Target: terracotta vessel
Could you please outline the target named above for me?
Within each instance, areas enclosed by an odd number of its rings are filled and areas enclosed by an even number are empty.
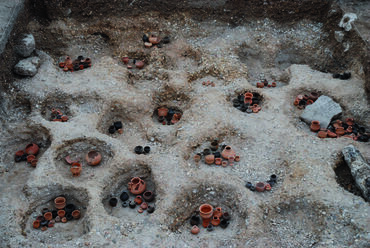
[[[40,226],[40,221],[36,220],[34,221],[33,222],[33,227],[34,229],[38,229]]]
[[[60,68],[64,68],[65,67],[65,63],[64,62],[60,62],[59,65]]]
[[[224,167],[226,167],[228,164],[228,162],[226,161],[222,161],[221,165]]]
[[[234,164],[235,157],[233,156],[229,156],[228,161],[229,165],[231,166],[235,165]]]
[[[238,162],[240,161],[240,156],[238,155],[236,155],[234,159],[237,163]]]
[[[255,189],[259,192],[263,192],[265,189],[265,184],[263,182],[260,182],[256,183]]]
[[[335,128],[342,127],[342,121],[338,120],[333,124],[334,129]]]
[[[44,214],[44,215],[45,220],[49,220],[48,221],[52,219],[52,213],[50,212],[48,212]]]
[[[55,207],[58,209],[63,209],[66,205],[66,199],[63,197],[57,197],[54,201]]]
[[[316,132],[318,132],[319,131],[321,127],[320,126],[320,122],[315,120],[313,122],[312,120],[310,127],[311,131]]]
[[[224,159],[228,159],[230,156],[235,157],[236,155],[235,151],[230,147],[232,146],[226,146],[224,150],[222,151],[221,155]]]
[[[67,117],[69,116],[65,116],[65,115],[61,117],[62,122],[67,122],[69,118]]]
[[[309,99],[308,101],[307,99],[306,105],[310,105],[313,104],[313,100]]]
[[[199,208],[201,218],[204,219],[210,219],[212,217],[213,213],[213,207],[209,204],[202,204]]]
[[[337,136],[337,134],[329,130],[327,132],[327,136],[331,138],[336,138]]]
[[[63,210],[59,210],[58,212],[58,216],[61,218],[63,218],[65,215],[65,211]]]
[[[221,207],[217,207],[214,212],[213,215],[214,216],[216,216],[220,218],[222,217],[222,208]]]
[[[144,45],[147,49],[148,48],[152,47],[153,44],[149,42],[145,42]]]
[[[25,152],[29,155],[37,155],[39,151],[39,146],[37,144],[31,143],[32,144],[28,144],[26,147]]]
[[[129,62],[129,57],[122,57],[122,61],[124,64],[128,64]]]
[[[72,213],[72,217],[75,219],[79,219],[80,217],[80,211],[78,210],[74,210]]]
[[[66,223],[67,222],[67,218],[65,217],[64,216],[61,220],[62,223]]]
[[[266,191],[270,191],[272,189],[270,184],[268,183],[266,183],[265,188]]]
[[[89,165],[94,166],[98,165],[98,163],[99,165],[102,159],[102,155],[99,152],[95,151],[91,151],[87,153],[85,159]]]
[[[346,124],[350,126],[353,126],[354,124],[354,119],[352,118],[347,118],[346,120]]]
[[[35,156],[33,155],[28,155],[27,158],[27,162],[31,163],[31,161],[35,159]]]
[[[199,233],[200,231],[199,227],[195,225],[194,225],[191,230],[191,233],[195,235]]]
[[[139,195],[135,197],[134,202],[138,205],[140,205],[143,201],[142,196]]]
[[[201,159],[201,156],[197,154],[195,155],[194,156],[194,160],[197,164]]]
[[[148,204],[146,202],[142,202],[144,203],[141,203],[140,208],[144,210],[146,210],[148,208]]]
[[[142,179],[138,177],[133,177],[135,178],[132,178],[128,185],[128,189],[132,194],[136,195],[140,194],[144,192],[146,188],[146,183]]]
[[[230,220],[231,219],[231,215],[227,212],[224,212],[222,218],[225,220]]]
[[[33,161],[32,159],[30,163],[32,167],[36,167],[38,162],[38,159],[33,159]]]
[[[76,177],[80,176],[81,170],[82,172],[82,167],[80,163],[73,163],[71,166],[70,171],[71,171],[73,176]]]
[[[343,127],[337,127],[335,130],[337,135],[340,136],[344,135],[346,132]]]
[[[157,109],[158,115],[160,117],[166,117],[168,113],[168,108],[164,107],[161,107]]]
[[[65,64],[67,65],[72,64],[73,61],[72,60],[68,55],[65,60]]]
[[[145,64],[144,61],[137,61],[135,64],[136,68],[141,69],[143,68]]]
[[[315,92],[311,92],[309,96],[309,99],[313,100],[311,101],[316,101],[318,99],[319,95],[319,94]]]
[[[318,132],[318,137],[321,138],[326,138],[327,136],[327,131],[325,130],[326,131],[322,130]]]
[[[214,155],[212,154],[205,156],[205,163],[210,165],[214,163],[215,159]]]
[[[348,126],[347,130],[346,128],[346,133],[352,133],[353,131],[353,130],[352,126]]]
[[[217,165],[221,165],[222,163],[222,158],[215,158],[215,164]]]
[[[300,100],[296,98],[294,102],[294,105],[297,106],[299,105],[299,102]]]
[[[207,219],[202,219],[202,226],[205,228],[209,227],[207,226],[210,225],[211,221],[211,218]]]
[[[218,226],[219,225],[221,220],[220,219],[218,216],[213,216],[212,221],[211,219],[211,224],[214,226]]]
[[[260,82],[259,82],[256,84],[257,88],[264,88],[264,83]]]
[[[276,82],[272,82],[271,85],[272,87],[276,87],[277,86]]]
[[[146,202],[152,202],[154,199],[154,193],[151,191],[146,191],[143,193],[143,197]]]
[[[154,35],[151,35],[149,38],[149,42],[155,45],[160,43],[160,38]]]

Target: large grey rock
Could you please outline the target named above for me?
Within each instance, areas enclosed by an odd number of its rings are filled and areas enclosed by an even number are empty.
[[[320,126],[325,129],[327,128],[333,118],[339,117],[342,112],[342,109],[339,104],[332,100],[330,97],[326,96],[320,96],[313,104],[306,106],[305,110],[303,112],[300,117],[303,121],[309,124],[314,120],[316,120],[320,122]]]
[[[23,57],[29,57],[35,49],[35,40],[33,35],[31,34],[23,34],[22,37],[17,43],[14,49],[16,53]]]
[[[29,58],[22,60],[17,63],[14,68],[14,72],[20,75],[25,76],[32,76],[36,75],[37,72],[40,64],[40,59],[37,57],[29,57]]]
[[[352,145],[350,145],[343,148],[342,153],[344,157],[345,161],[349,167],[352,175],[355,180],[356,184],[361,191],[365,199],[368,201],[370,200],[370,166],[365,160],[362,156],[358,149],[357,149]]]

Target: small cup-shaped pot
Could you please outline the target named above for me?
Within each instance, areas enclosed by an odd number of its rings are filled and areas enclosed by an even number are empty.
[[[230,156],[235,157],[236,153],[235,152],[231,147],[232,146],[226,146],[224,150],[222,151],[221,155],[224,159],[228,159]]]
[[[129,57],[122,57],[122,61],[124,64],[128,64],[129,62]]]
[[[235,158],[234,156],[229,156],[228,161],[230,166],[233,166]]]
[[[346,120],[346,124],[350,126],[353,126],[354,124],[354,119],[352,118],[347,118]]]
[[[213,207],[209,204],[202,204],[199,208],[201,218],[204,219],[210,219],[212,217],[213,213]]]
[[[133,209],[136,207],[136,203],[134,201],[130,201],[129,203],[129,207]]]
[[[207,231],[211,232],[212,231],[214,230],[214,226],[210,223],[207,227]]]
[[[164,107],[161,107],[157,109],[158,116],[161,117],[166,117],[168,114],[168,110],[169,112],[168,108]]]
[[[135,197],[134,202],[138,205],[142,204],[143,200],[141,196],[139,195]]]
[[[44,214],[44,216],[45,220],[50,221],[52,218],[52,212],[48,212]]]
[[[256,84],[257,88],[264,88],[265,85],[263,84],[265,83],[259,82]]]
[[[35,156],[33,155],[28,155],[27,158],[27,162],[31,163],[31,161],[35,159]]]
[[[223,219],[226,220],[230,220],[231,219],[231,215],[227,212],[224,212],[222,216]]]
[[[66,199],[63,197],[57,197],[54,201],[55,207],[58,209],[63,209],[66,205]]]
[[[143,202],[140,204],[140,208],[144,210],[146,210],[148,208],[148,204],[145,202]]]
[[[265,189],[265,183],[261,182],[257,182],[255,187],[258,192],[263,192]]]
[[[111,198],[109,201],[109,205],[112,207],[116,207],[118,202],[117,198]]]
[[[220,218],[222,217],[222,208],[220,207],[216,207],[215,212],[214,210],[213,216],[216,216]]]
[[[340,136],[344,135],[346,132],[344,128],[343,127],[339,127],[335,129],[337,135]]]
[[[192,230],[191,228],[191,233],[195,235],[197,235],[200,231],[199,227],[197,225],[193,225]]]
[[[202,226],[205,228],[209,227],[207,226],[210,225],[211,221],[211,218],[207,219],[202,219]]]
[[[239,162],[240,160],[240,156],[238,155],[236,155],[234,159],[236,161],[234,162]]]
[[[215,158],[215,164],[217,165],[221,165],[222,163],[222,158]]]
[[[120,196],[121,201],[125,202],[126,201],[129,199],[129,195],[128,192],[124,191],[123,191]]]
[[[72,217],[75,219],[79,219],[80,217],[80,211],[78,210],[74,210],[72,213]]]
[[[33,159],[30,164],[31,164],[32,167],[36,167],[38,162],[38,159]]]
[[[219,145],[217,141],[213,141],[212,143],[211,141],[211,146],[210,147],[212,151],[216,151],[217,150]]]
[[[338,120],[337,120],[333,123],[333,127],[335,128],[342,127],[342,121]]]
[[[228,162],[226,161],[222,161],[221,165],[224,167],[227,167],[228,166]]]
[[[146,187],[146,185],[145,181],[138,177],[133,177],[128,185],[128,189],[132,194],[137,195],[141,194],[145,191]]]
[[[155,211],[155,207],[153,206],[148,206],[147,212],[151,214],[152,213]]]
[[[33,222],[33,227],[34,229],[38,229],[40,226],[40,221],[36,220],[34,221]]]
[[[299,102],[300,100],[296,98],[294,102],[294,105],[297,106],[299,105]]]
[[[272,82],[271,85],[272,87],[276,87],[277,85],[277,83],[276,82]]]
[[[218,216],[213,216],[212,221],[211,219],[211,224],[214,226],[218,226],[219,225],[221,220],[220,219]]]
[[[272,189],[270,184],[268,183],[266,183],[265,188],[266,191],[270,191]]]
[[[71,171],[73,176],[76,177],[80,176],[81,170],[82,172],[82,167],[80,163],[73,163],[71,166],[70,171]]]
[[[149,42],[155,45],[160,43],[160,38],[154,35],[151,35],[149,38]]]
[[[316,101],[318,99],[319,95],[317,92],[311,92],[309,96],[309,100],[310,98],[312,101]]]
[[[25,152],[29,155],[37,155],[39,151],[39,146],[37,144],[31,143],[32,144],[28,144],[26,147]]]
[[[61,220],[62,223],[67,223],[67,221],[68,221],[66,217],[63,217]]]
[[[205,156],[205,163],[210,165],[214,163],[215,159],[215,158],[213,154],[208,154],[210,155]]]
[[[310,130],[314,132],[318,132],[319,131],[321,127],[320,126],[320,122],[315,120],[313,121],[312,121],[310,126]]]
[[[337,136],[337,134],[329,130],[328,129],[327,136],[331,138],[336,138]]]
[[[221,219],[220,226],[220,227],[224,229],[228,227],[229,223],[229,221],[225,219],[223,219],[222,221]]]
[[[137,61],[135,64],[136,68],[141,69],[143,68],[145,64],[144,61]]]
[[[102,160],[102,156],[99,152],[95,151],[91,151],[87,153],[85,158],[88,164],[92,166],[96,166],[96,165],[100,164],[101,160]]]
[[[61,218],[63,218],[65,216],[66,212],[63,210],[59,210],[58,212],[58,216]]]
[[[146,202],[151,202],[154,200],[154,196],[155,197],[153,192],[151,191],[146,191],[143,193],[143,197]]]
[[[194,160],[197,164],[201,159],[201,156],[199,154],[195,154],[197,155],[194,155]]]

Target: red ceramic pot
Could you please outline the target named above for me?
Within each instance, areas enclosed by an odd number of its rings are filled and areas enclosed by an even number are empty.
[[[160,43],[160,38],[154,35],[151,35],[149,38],[149,42],[155,45]]]
[[[213,164],[215,160],[215,156],[212,154],[208,154],[210,155],[205,156],[205,163],[209,165]]]
[[[52,213],[51,212],[47,212],[44,214],[44,218],[49,221],[52,219]]]
[[[346,132],[343,127],[337,127],[335,130],[337,135],[340,136],[344,135]]]
[[[36,220],[33,222],[33,227],[34,229],[38,229],[40,226],[40,221]]]
[[[35,156],[33,155],[28,155],[27,158],[27,162],[31,163],[31,161],[35,159]]]
[[[16,152],[15,155],[15,156],[20,157],[26,153],[22,150],[20,150]]]
[[[72,213],[72,217],[75,219],[79,219],[80,217],[80,211],[78,210],[74,210]]]
[[[219,225],[221,220],[220,221],[220,217],[216,216],[213,216],[212,221],[211,219],[211,224],[214,226],[218,226]]]
[[[214,210],[213,216],[217,216],[217,217],[221,218],[221,217],[223,213],[222,212],[222,208],[220,207],[216,207],[215,212]]]
[[[327,132],[327,136],[331,138],[336,138],[337,136],[337,134],[329,130]]]
[[[137,195],[141,194],[145,191],[146,187],[146,183],[142,179],[138,177],[133,177],[135,178],[132,178],[128,185],[128,189],[132,194]]]
[[[201,158],[201,156],[197,154],[195,155],[194,156],[194,160],[197,164],[200,160]]]
[[[65,211],[63,210],[59,210],[57,213],[60,218],[63,218],[65,215]]]
[[[270,184],[268,183],[266,183],[265,188],[266,191],[270,191],[272,189]]]
[[[354,124],[354,119],[352,118],[347,118],[346,120],[346,124],[350,126],[353,126]]]
[[[145,64],[144,61],[137,61],[135,64],[136,68],[141,69],[143,68]]]
[[[226,161],[222,161],[221,165],[224,167],[226,167],[228,164],[228,162]]]
[[[71,171],[73,176],[76,177],[80,176],[81,170],[82,172],[82,165],[79,163],[73,163],[71,166],[70,171]]]
[[[161,117],[166,117],[168,113],[168,108],[162,107],[161,107],[157,109],[158,116]]]
[[[264,88],[264,83],[260,82],[259,82],[256,84],[257,88]]]
[[[322,130],[318,132],[318,137],[321,138],[326,138],[327,136],[327,131],[325,130],[326,131]]]
[[[272,87],[276,87],[277,86],[276,82],[272,82],[271,85]]]
[[[240,160],[240,156],[238,155],[236,155],[234,160],[237,162],[241,161]]]
[[[99,152],[95,151],[91,151],[87,153],[85,158],[88,164],[92,166],[96,166],[96,165],[100,164],[101,160],[102,160],[102,156]]]
[[[261,182],[258,182],[255,187],[255,189],[259,192],[263,192],[265,189],[265,183]]]
[[[312,120],[310,127],[311,131],[316,132],[318,132],[319,131],[321,127],[320,126],[320,122],[315,120],[313,122]]]
[[[199,227],[195,225],[194,225],[191,230],[191,233],[195,235],[199,233],[200,231]]]
[[[33,159],[33,161],[32,159],[30,163],[32,167],[36,167],[38,162],[38,159]]]
[[[215,164],[217,165],[221,165],[222,163],[222,158],[215,158]]]
[[[28,144],[26,147],[25,152],[29,155],[37,155],[39,151],[39,146],[37,144],[31,143],[32,144]]]
[[[134,202],[138,205],[142,204],[143,200],[141,196],[139,195],[135,197]]]
[[[66,205],[66,199],[63,197],[58,197],[54,200],[55,206],[56,208],[60,210],[61,209],[63,209]]]
[[[129,62],[129,57],[122,57],[122,61],[124,64],[128,64]]]
[[[230,147],[232,146],[226,146],[224,150],[222,151],[221,155],[224,159],[228,159],[230,156],[235,157],[236,155],[235,151]]]
[[[202,204],[199,208],[201,218],[204,219],[210,219],[212,217],[213,213],[213,207],[209,204]]]

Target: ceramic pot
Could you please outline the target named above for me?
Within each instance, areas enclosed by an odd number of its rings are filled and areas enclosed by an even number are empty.
[[[143,153],[143,147],[141,146],[136,146],[134,150],[135,153],[140,155],[141,154]]]
[[[276,87],[277,86],[276,82],[272,82],[271,85],[272,87]]]
[[[20,157],[26,153],[22,150],[20,150],[16,152],[15,155],[16,157]]]
[[[227,167],[228,163],[227,161],[222,161],[221,165],[224,167]]]
[[[52,213],[50,212],[48,212],[44,214],[44,216],[45,220],[50,221],[52,218]]]
[[[71,171],[73,176],[76,177],[80,176],[81,170],[82,172],[82,167],[80,163],[73,163],[71,166],[70,171]]]
[[[265,184],[262,182],[258,182],[255,187],[258,192],[263,192],[265,189]]]
[[[133,209],[136,207],[136,203],[132,201],[129,202],[129,207]]]
[[[224,159],[228,159],[230,156],[235,157],[236,153],[235,152],[231,147],[232,146],[226,146],[224,150],[222,151],[221,155]]]
[[[226,220],[230,220],[231,219],[231,215],[227,212],[224,212],[222,216],[223,219]]]
[[[160,43],[160,38],[156,36],[152,35],[149,37],[149,42],[155,45]]]
[[[309,99],[308,101],[307,99],[306,105],[310,105],[313,104],[313,100]]]
[[[140,207],[137,211],[140,213],[143,213],[145,211],[141,208]]]
[[[327,131],[322,130],[318,132],[318,137],[321,138],[326,138],[327,136]]]
[[[228,161],[229,165],[231,166],[235,165],[234,164],[235,157],[233,156],[229,156]]]
[[[220,227],[224,229],[228,227],[229,223],[230,222],[224,219],[222,221],[221,219],[220,226]]]
[[[67,223],[67,218],[65,217],[64,216],[61,220],[62,223]]]
[[[60,62],[59,65],[60,68],[64,68],[65,67],[65,63],[64,62]]]
[[[65,208],[66,206],[66,199],[63,197],[57,197],[54,201],[55,207],[60,210],[61,209]]]
[[[136,68],[141,69],[143,68],[145,64],[144,61],[137,61],[135,64]]]
[[[155,211],[155,207],[153,206],[148,206],[147,212],[151,214],[152,213]]]
[[[35,156],[33,155],[28,155],[27,158],[27,162],[31,163],[31,161],[35,159]]]
[[[217,165],[221,165],[222,163],[222,159],[220,158],[215,158],[215,164]]]
[[[353,126],[354,124],[354,119],[352,118],[347,118],[346,120],[346,124],[350,126]]]
[[[199,225],[200,221],[200,218],[198,216],[194,215],[190,218],[190,223],[192,226],[197,225]]]
[[[68,117],[68,116],[63,115],[61,118],[62,122],[67,122],[69,118]]]
[[[140,208],[144,210],[146,210],[148,208],[148,204],[146,202],[142,202],[144,203],[141,203]]]
[[[129,57],[122,57],[122,61],[124,64],[128,64],[129,62]]]
[[[55,222],[60,222],[61,220],[62,219],[58,216],[55,217]]]
[[[123,191],[120,196],[121,201],[125,202],[126,201],[129,199],[129,194],[125,191]]]
[[[153,44],[149,42],[145,42],[144,45],[147,49],[148,48],[152,47]]]
[[[191,233],[195,235],[197,235],[200,231],[199,227],[197,225],[193,225],[192,230],[191,228]]]
[[[80,217],[80,211],[78,210],[74,210],[72,213],[72,217],[75,219],[79,219]]]
[[[31,143],[32,144],[28,144],[25,149],[25,152],[29,155],[37,155],[39,151],[39,146],[37,144]]]
[[[34,221],[33,222],[33,227],[34,229],[38,229],[40,226],[40,221],[36,220]]]
[[[333,123],[333,127],[336,128],[342,127],[342,121],[338,120]]]
[[[135,197],[134,202],[138,205],[140,205],[143,201],[142,196],[139,195]]]
[[[329,130],[327,132],[327,136],[331,138],[336,138],[337,136],[337,134]]]
[[[166,117],[168,114],[168,108],[164,107],[161,107],[157,109],[158,116],[160,117],[164,116],[162,117]]]
[[[266,183],[265,188],[266,191],[270,191],[271,189],[271,185],[268,183]]]
[[[194,155],[194,160],[197,164],[201,159],[201,156],[199,154],[195,154],[197,155]]]
[[[70,214],[71,213],[75,210],[76,210],[76,206],[73,204],[67,204],[64,209],[66,212],[66,214]]]
[[[210,225],[211,221],[211,218],[207,219],[202,219],[202,226],[205,228],[209,227],[207,226]]]
[[[299,99],[295,99],[294,104],[296,106],[300,105],[299,104],[300,99],[299,101]]]
[[[140,194],[144,192],[146,188],[146,183],[142,179],[138,177],[133,177],[135,178],[132,178],[128,185],[128,189],[132,194],[136,195]]]
[[[213,164],[215,160],[215,158],[213,154],[208,154],[210,155],[205,156],[205,163],[209,165]]]
[[[237,163],[238,162],[240,161],[240,156],[238,155],[236,155],[234,159]]]
[[[66,212],[64,210],[60,210],[57,212],[59,217],[62,218],[64,217]]]
[[[343,127],[339,127],[335,129],[336,134],[339,136],[340,136],[344,135],[346,131],[345,131]]]
[[[91,151],[86,154],[85,159],[89,165],[94,166],[98,165],[98,163],[99,165],[102,159],[102,155],[99,152],[95,151]]]
[[[199,208],[201,218],[204,219],[210,219],[212,217],[213,213],[213,207],[209,204],[202,204]]]
[[[38,162],[38,159],[34,159],[30,161],[32,162],[30,163],[32,167],[36,167]]]
[[[212,224],[209,224],[207,227],[207,231],[211,232],[212,230],[213,232],[214,228]]]
[[[154,199],[154,193],[151,191],[146,191],[143,193],[143,197],[146,202],[152,202]]]
[[[123,203],[121,204],[123,208],[126,208],[128,206],[128,202],[127,201],[123,201],[125,202],[121,202]]]
[[[150,153],[150,147],[149,146],[145,146],[143,150],[143,153],[146,154]]]
[[[274,174],[273,173],[270,177],[270,180],[276,182],[277,182],[277,176]]]
[[[211,150],[207,148],[203,150],[203,155],[205,155],[206,156],[211,154]]]
[[[220,223],[220,218],[216,216],[213,216],[212,221],[211,219],[211,224],[214,226],[218,226]]]
[[[109,205],[112,207],[116,207],[118,202],[117,198],[111,198],[109,201]]]
[[[256,84],[257,88],[264,88],[264,83],[260,82],[259,82]]]
[[[221,207],[217,207],[214,212],[213,215],[214,216],[216,216],[220,218],[222,217],[222,208]]]
[[[320,126],[320,122],[315,120],[313,122],[312,120],[310,127],[311,131],[316,132],[318,132],[319,131],[321,127]]]
[[[315,92],[311,92],[309,96],[309,99],[313,100],[311,101],[316,101],[318,99],[319,95],[319,94]]]

